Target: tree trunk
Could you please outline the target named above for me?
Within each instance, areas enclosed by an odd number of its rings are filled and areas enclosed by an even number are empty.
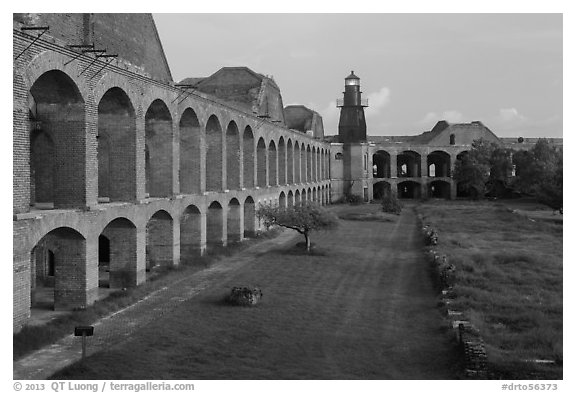
[[[311,248],[311,244],[310,239],[308,233],[309,232],[305,232],[304,234],[306,242],[306,250],[309,254]]]

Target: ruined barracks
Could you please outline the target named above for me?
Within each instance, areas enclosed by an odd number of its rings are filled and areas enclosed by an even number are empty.
[[[432,197],[457,198],[458,190],[451,177],[455,162],[479,136],[505,144],[480,122],[465,124],[438,123],[433,130],[414,137],[367,137],[363,110],[368,104],[361,98],[360,80],[353,72],[346,80],[338,136],[325,138],[321,115],[299,104],[284,107],[279,87],[272,78],[244,67],[224,67],[208,77],[191,76],[179,82],[173,81],[151,14],[13,14],[13,331],[21,329],[36,310],[81,310],[112,290],[140,285],[156,270],[193,261],[211,250],[255,235],[261,228],[255,214],[258,204],[278,204],[288,206],[310,200],[323,205],[341,198],[346,193],[354,193],[369,201],[389,190],[404,198]]]

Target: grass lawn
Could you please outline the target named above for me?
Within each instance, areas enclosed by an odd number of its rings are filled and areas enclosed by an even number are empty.
[[[536,377],[562,379],[563,339],[562,333],[563,323],[563,262],[562,258],[563,228],[561,221],[532,220],[522,215],[512,213],[510,207],[498,202],[447,202],[431,201],[418,207],[425,221],[437,229],[439,236],[438,252],[448,256],[451,263],[456,264],[457,282],[454,288],[457,295],[453,308],[464,312],[481,333],[486,343],[489,365],[494,377],[530,379]],[[554,360],[556,364],[547,366],[534,360]]]
[[[379,207],[374,204],[354,207],[338,206],[333,209],[344,218],[337,230],[312,234],[315,255],[304,255],[294,243],[304,240],[298,236],[292,243],[263,252],[242,251],[236,258],[251,258],[250,263],[240,269],[223,274],[214,285],[163,313],[163,317],[141,326],[136,334],[111,349],[99,352],[53,376],[57,379],[457,379],[461,374],[460,353],[436,306],[435,294],[422,248],[422,242],[414,213],[408,210],[400,216],[372,217]],[[222,302],[231,286],[254,285],[263,289],[263,299],[254,307],[234,307]]]

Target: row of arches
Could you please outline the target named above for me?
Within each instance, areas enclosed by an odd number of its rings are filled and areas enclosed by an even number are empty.
[[[48,232],[34,246],[30,252],[30,294],[32,310],[39,309],[67,310],[84,307],[115,289],[137,286],[146,280],[148,275],[179,263],[194,264],[203,254],[256,235],[262,228],[256,214],[258,204],[277,204],[285,206],[311,202],[329,204],[329,186],[298,188],[280,192],[276,197],[258,200],[251,196],[243,198],[233,197],[226,203],[214,199],[205,209],[190,203],[178,214],[162,208],[153,213],[145,224],[137,224],[128,217],[117,217],[108,222],[98,233],[86,235],[71,227],[59,227]]]
[[[143,120],[127,92],[122,87],[113,87],[104,92],[97,104],[96,151],[92,153],[87,132],[86,107],[83,96],[74,81],[63,71],[53,70],[44,73],[33,83],[29,94],[30,140],[30,204],[52,204],[54,208],[77,207],[86,203],[86,193],[92,180],[86,176],[94,166],[96,170],[97,195],[100,202],[137,200],[142,192],[150,197],[167,197],[177,194],[191,194],[313,182],[329,179],[329,154],[327,148],[291,134],[268,136],[260,135],[258,128],[263,124],[246,125],[242,130],[234,119],[224,124],[217,114],[206,115],[207,119],[203,124],[197,108],[186,107],[177,123],[165,100],[158,98],[142,109]]]
[[[417,199],[426,198],[453,199],[453,197],[468,197],[470,196],[461,184],[461,182],[455,183],[451,181],[441,180],[435,180],[428,182],[420,182],[409,180],[406,180],[395,183],[391,183],[386,181],[378,181],[373,184],[373,198],[376,200],[382,199],[385,195],[389,195],[391,192],[396,194],[399,199]]]
[[[423,177],[451,177],[454,163],[450,154],[444,151],[438,150],[431,152],[424,157],[418,152],[409,150],[401,152],[395,155],[395,163],[394,158],[389,152],[383,150],[378,150],[373,156],[373,177],[378,178],[392,178],[396,177],[400,178]],[[463,155],[468,153],[465,151],[460,153],[456,156],[456,160],[461,160]]]

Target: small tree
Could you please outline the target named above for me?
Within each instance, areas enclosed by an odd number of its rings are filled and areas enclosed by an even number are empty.
[[[339,222],[335,215],[318,205],[310,203],[300,205],[287,207],[287,208],[278,206],[260,205],[257,211],[257,217],[262,220],[265,227],[268,228],[275,225],[295,230],[300,234],[304,235],[306,243],[306,251],[310,252],[311,247],[310,238],[310,232],[316,230],[326,230],[335,228]]]
[[[401,213],[403,206],[402,202],[397,198],[396,194],[389,192],[385,192],[382,201],[382,211],[388,213],[396,214],[398,215]]]

